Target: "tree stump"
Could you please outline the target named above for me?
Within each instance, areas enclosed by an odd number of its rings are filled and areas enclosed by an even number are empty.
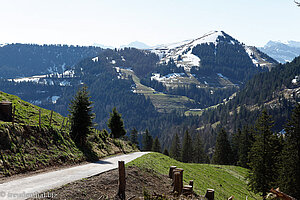
[[[177,168],[173,170],[173,171],[174,180],[173,178],[174,188],[175,190],[175,173],[179,172],[180,176],[179,182],[180,180],[179,185],[179,189],[180,187],[179,192],[177,191],[179,194],[179,196],[182,192],[183,186],[183,171],[185,171],[181,168]]]
[[[214,190],[212,189],[207,189],[205,196],[208,200],[214,200]]]
[[[174,172],[174,176],[173,174],[174,180],[174,192],[177,192],[179,196],[182,192],[181,183],[181,177],[180,172]]]
[[[176,170],[176,166],[170,166],[169,173],[169,178],[173,179],[173,172],[175,168]]]
[[[124,161],[118,161],[119,175],[119,187],[118,196],[123,200],[125,200],[125,189],[126,185],[125,174],[125,166]]]

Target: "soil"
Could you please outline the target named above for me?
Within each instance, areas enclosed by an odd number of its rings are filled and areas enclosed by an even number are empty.
[[[38,198],[33,198],[30,200],[37,199],[43,199],[64,200],[70,199],[74,200],[93,199],[97,200],[106,199],[120,199],[118,195],[118,168],[89,178],[80,180],[66,185],[60,188],[55,189],[51,190],[39,195]],[[204,199],[196,194],[185,196],[175,197],[172,192],[173,188],[171,185],[173,181],[165,175],[158,174],[152,170],[143,170],[136,167],[127,167],[126,170],[126,199],[144,199],[144,193],[148,194],[154,199],[162,199],[162,197],[169,199]],[[44,199],[43,194],[45,197]]]

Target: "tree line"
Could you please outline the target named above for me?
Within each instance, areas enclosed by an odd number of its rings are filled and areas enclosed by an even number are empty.
[[[280,190],[298,199],[300,196],[300,117],[300,104],[298,104],[294,110],[291,117],[285,125],[283,130],[279,133],[272,130],[274,123],[270,114],[268,114],[267,110],[263,110],[256,122],[254,126],[244,126],[242,130],[239,130],[232,136],[231,143],[228,138],[226,132],[223,128],[218,132],[212,163],[226,165],[236,165],[250,169],[247,178],[249,183],[248,185],[251,190],[262,195],[264,199],[270,189],[280,187]]]

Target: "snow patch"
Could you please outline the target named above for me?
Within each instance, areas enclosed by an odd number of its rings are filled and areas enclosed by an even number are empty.
[[[199,67],[200,65],[200,58],[192,53],[193,48],[201,44],[208,44],[212,43],[216,46],[217,45],[219,41],[219,37],[226,37],[222,31],[213,31],[206,34],[199,38],[191,40],[187,40],[180,42],[163,45],[156,46],[151,49],[151,52],[156,54],[159,56],[161,64],[162,63],[167,63],[172,59],[178,67],[184,67],[185,70],[189,72],[192,67]],[[235,41],[231,41],[232,44],[235,44]]]
[[[292,84],[296,84],[294,85],[298,84],[299,80],[300,82],[300,77],[299,76],[295,76],[294,80],[293,78],[292,80]]]
[[[52,96],[51,99],[52,103],[55,104],[56,104],[57,100],[61,97],[59,96]]]
[[[251,48],[251,47],[245,45],[244,47],[246,52],[249,56],[252,61],[252,63],[258,67],[259,65],[258,59],[257,61],[254,56],[254,52]]]
[[[93,62],[98,62],[99,61],[99,57],[98,56],[93,58],[92,59]]]
[[[154,73],[152,77],[151,76],[151,80],[155,80],[159,82],[162,82],[172,79],[179,77],[181,77],[185,75],[185,73],[173,73],[163,76],[162,76],[158,73]]]
[[[218,76],[226,80],[228,80],[228,78],[224,76],[220,73],[217,73]]]
[[[71,86],[71,83],[68,81],[64,80],[60,82],[59,85],[62,86]]]

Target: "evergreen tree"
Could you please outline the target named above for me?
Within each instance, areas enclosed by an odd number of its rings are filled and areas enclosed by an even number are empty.
[[[130,133],[130,140],[132,144],[136,144],[138,147],[138,130],[137,132],[136,128],[133,128]]]
[[[112,113],[110,113],[110,117],[108,123],[108,127],[110,128],[111,132],[113,138],[119,138],[125,135],[126,133],[125,129],[124,128],[124,124],[121,115],[117,111],[115,106],[112,111]]]
[[[168,149],[165,148],[163,152],[164,155],[169,156],[169,152]]]
[[[227,165],[232,164],[232,150],[229,142],[227,136],[227,134],[223,128],[219,131],[219,132],[217,136],[216,142],[214,155],[213,156],[212,161],[214,164]]]
[[[252,145],[254,141],[253,130],[251,129],[247,126],[243,127],[240,137],[240,141],[238,151],[238,165],[245,168],[249,168],[248,163],[249,163],[249,159],[248,154],[250,151]]]
[[[170,150],[170,157],[175,159],[176,160],[180,160],[181,158],[181,146],[178,134],[176,133],[173,138],[172,144]]]
[[[271,129],[273,126],[273,122],[270,115],[268,115],[266,110],[263,110],[261,115],[257,121],[255,127],[256,134],[255,137],[255,141],[250,151],[249,156],[250,161],[249,163],[250,171],[248,175],[249,186],[251,190],[257,193],[261,192],[264,199],[266,198],[266,194],[272,187],[276,187],[275,183],[277,178],[277,173],[278,171],[276,167],[278,158],[277,157],[279,153],[277,149],[279,144],[277,136],[272,133]]]
[[[88,99],[90,99],[89,94],[87,90],[87,87],[81,87],[77,92],[75,96],[71,101],[69,108],[70,115],[71,129],[70,133],[72,138],[75,142],[77,144],[83,147],[86,143],[87,134],[88,136],[92,131],[93,125],[93,120],[95,116],[95,115],[92,111],[92,102]]]
[[[192,139],[188,131],[186,131],[183,138],[181,157],[181,161],[184,162],[188,163],[193,161],[193,150]]]
[[[282,156],[282,161],[280,173],[280,189],[284,192],[296,198],[296,199],[300,199],[300,104],[298,104],[294,110],[292,114],[291,119],[288,123],[286,127],[285,139],[283,147]]]
[[[203,144],[200,134],[197,134],[195,138],[193,146],[194,148],[193,157],[193,161],[196,163],[207,163],[207,156],[204,151]]]
[[[234,135],[233,133],[231,145],[232,147],[232,157],[233,161],[232,159],[234,165],[236,165],[238,161],[239,147],[241,134],[241,130],[239,128],[238,130]]]
[[[161,150],[161,147],[158,137],[156,137],[153,142],[152,149],[153,152],[159,152],[160,154]]]
[[[150,151],[152,150],[153,138],[150,134],[148,130],[147,128],[143,136],[143,142],[142,140],[143,150],[146,151]]]

